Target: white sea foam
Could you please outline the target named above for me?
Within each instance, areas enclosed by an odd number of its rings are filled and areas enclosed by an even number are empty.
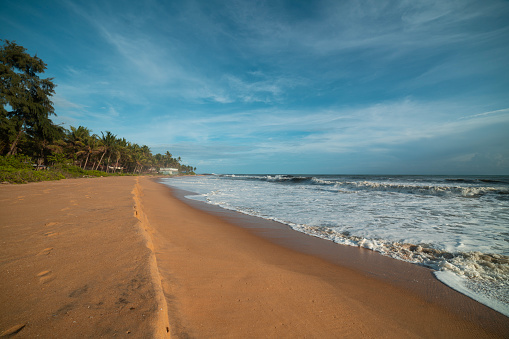
[[[231,175],[172,179],[168,183],[173,186],[200,193],[194,197],[225,208],[285,223],[296,230],[342,244],[364,247],[394,258],[426,266],[441,272],[449,272],[462,279],[462,287],[478,297],[474,298],[504,313],[504,308],[498,305],[509,305],[509,201],[509,181],[507,177],[493,178],[451,178],[441,177],[299,176],[277,175],[264,176],[248,175]]]
[[[465,278],[450,271],[435,271],[434,274],[438,279],[455,290],[461,293],[466,295],[475,300],[494,309],[503,314],[509,317],[509,303],[505,302],[502,302],[495,298],[486,296],[486,294],[479,293],[475,293],[469,285],[469,280]]]

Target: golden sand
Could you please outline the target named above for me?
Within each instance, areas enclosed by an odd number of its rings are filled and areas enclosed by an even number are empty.
[[[336,337],[399,338],[417,337],[478,338],[508,337],[509,333],[509,318],[484,311],[478,318],[489,317],[496,326],[465,318],[462,314],[389,281],[365,274],[355,268],[339,264],[277,244],[212,214],[194,208],[175,198],[169,189],[147,178],[111,177],[15,185],[2,185],[0,191],[0,334],[23,338],[42,337],[111,337],[160,338],[169,337],[226,338],[295,337],[326,338]]]

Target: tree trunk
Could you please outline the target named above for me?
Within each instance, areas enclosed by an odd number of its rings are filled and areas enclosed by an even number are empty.
[[[100,165],[101,162],[103,158],[107,151],[105,151],[102,155],[99,161],[95,170],[97,170],[99,165]]]
[[[10,149],[7,155],[15,155],[16,153],[16,147],[19,140],[23,132],[23,128],[24,122],[23,122],[19,132],[16,138],[12,144]]]
[[[90,154],[91,153],[88,153],[86,158],[85,163],[83,167],[83,170],[86,170],[86,165],[87,165]]]
[[[116,172],[118,165],[120,157],[117,157],[116,164],[115,165],[114,172]]]
[[[109,166],[111,154],[108,156],[106,170],[106,173],[109,173]]]

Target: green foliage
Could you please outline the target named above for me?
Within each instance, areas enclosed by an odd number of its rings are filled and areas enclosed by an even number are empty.
[[[32,169],[28,169],[10,170],[0,169],[0,182],[18,183],[17,184],[23,183],[43,181],[58,180],[66,178],[61,174],[56,172],[50,171],[37,171]]]
[[[59,153],[55,153],[55,154],[48,156],[47,158],[50,164],[55,165],[67,164],[71,163],[71,160],[67,158],[64,154]]]
[[[34,181],[39,181],[56,180],[66,178],[62,174],[52,171],[35,170],[29,157],[22,155],[17,155],[15,156],[0,156],[0,182],[23,183]]]
[[[57,172],[61,174],[66,178],[92,177],[96,177],[107,176],[112,175],[101,171],[91,170],[84,170],[78,166],[66,164],[59,164],[50,168],[51,171]]]
[[[0,49],[0,116],[2,120],[10,120],[6,123],[2,121],[2,129],[10,131],[8,154],[15,154],[21,137],[25,134],[31,138],[44,140],[55,138],[58,133],[58,129],[49,118],[49,115],[54,114],[53,102],[49,99],[54,93],[54,85],[51,78],[41,79],[37,74],[45,72],[46,64],[36,56],[31,56],[27,53],[25,48],[7,40],[3,40],[3,45]],[[11,134],[14,127],[15,135]]]
[[[15,156],[0,156],[0,182],[19,183],[35,182],[42,181],[57,180],[69,178],[96,177],[113,175],[100,171],[84,170],[77,166],[64,162],[51,167],[38,170],[33,165],[29,157],[21,155],[17,155]]]
[[[0,168],[5,169],[11,169],[15,170],[20,169],[31,169],[33,168],[31,159],[27,156],[23,155],[18,155],[14,156],[0,156]]]

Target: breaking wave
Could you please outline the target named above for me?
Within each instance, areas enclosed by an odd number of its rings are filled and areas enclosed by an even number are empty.
[[[313,175],[218,175],[209,177],[188,178],[181,188],[200,192],[203,201],[243,213],[285,223],[295,230],[341,244],[367,248],[393,258],[413,263],[434,269],[437,278],[457,290],[509,316],[509,231],[507,222],[509,218],[509,176],[460,176],[456,177],[436,176]]]
[[[425,184],[397,182],[358,180],[341,181],[319,177],[307,176],[283,175],[223,175],[221,176],[239,180],[252,180],[286,184],[312,185],[319,186],[326,186],[329,191],[334,190],[343,192],[347,191],[356,192],[360,191],[389,192],[396,193],[441,196],[459,196],[469,198],[477,198],[489,194],[503,200],[509,199],[509,188],[503,187],[487,186],[486,183],[499,184],[508,184],[502,180],[488,179],[451,179],[447,178],[439,183],[433,185]]]
[[[502,309],[498,308],[499,311],[509,316],[509,288],[508,284],[509,278],[509,256],[498,254],[488,254],[477,251],[465,252],[450,252],[434,248],[428,244],[415,244],[392,242],[381,239],[369,239],[350,235],[348,231],[341,233],[329,228],[304,225],[288,224],[293,229],[307,234],[329,240],[339,244],[361,247],[375,251],[386,256],[424,266],[440,272],[450,272],[463,279],[465,284],[469,290],[478,291],[492,299],[502,303]]]

